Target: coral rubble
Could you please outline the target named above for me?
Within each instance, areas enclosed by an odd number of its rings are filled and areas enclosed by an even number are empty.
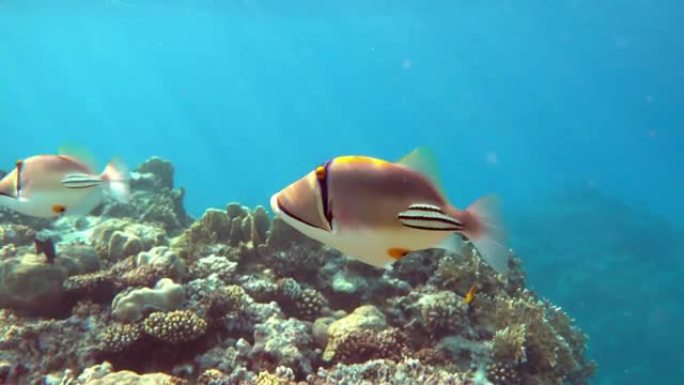
[[[183,190],[174,187],[173,166],[167,161],[153,157],[133,172],[133,199],[129,205],[108,201],[88,217],[40,221],[5,212],[0,213],[0,383],[27,384],[222,384],[284,385],[377,384],[586,384],[596,366],[586,356],[586,338],[564,311],[527,290],[519,259],[511,255],[509,276],[502,277],[482,262],[477,252],[468,245],[459,255],[439,249],[412,253],[387,270],[367,266],[302,236],[279,219],[271,219],[263,207],[248,208],[234,202],[221,209],[209,209],[196,221],[183,211]],[[51,262],[34,250],[33,239],[39,231],[57,239],[57,258]]]

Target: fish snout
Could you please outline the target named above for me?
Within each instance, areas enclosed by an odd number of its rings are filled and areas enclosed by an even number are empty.
[[[292,220],[325,230],[330,232],[330,226],[325,216],[322,201],[321,190],[314,172],[312,172],[275,194],[271,198],[271,206],[274,212],[280,215],[285,216]]]

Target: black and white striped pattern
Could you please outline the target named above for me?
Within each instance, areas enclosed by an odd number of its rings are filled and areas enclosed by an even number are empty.
[[[434,212],[443,213],[443,210],[439,207],[431,204],[421,203],[417,203],[409,206],[409,210],[416,210],[429,211]]]
[[[459,231],[463,230],[463,224],[456,219],[444,213],[442,209],[436,206],[428,204],[412,204],[407,211],[399,213],[397,217],[404,226],[417,229],[439,231]]]
[[[84,188],[89,188],[94,187],[99,185],[103,182],[99,177],[91,175],[85,174],[69,174],[64,177],[61,181],[61,183],[64,187],[69,188],[77,189]]]

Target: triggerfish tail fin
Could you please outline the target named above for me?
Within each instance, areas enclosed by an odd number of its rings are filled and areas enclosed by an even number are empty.
[[[500,204],[499,200],[496,196],[491,195],[480,198],[476,201],[463,212],[462,218],[464,225],[463,233],[473,244],[483,259],[493,268],[498,272],[505,275],[508,273],[508,267],[509,251],[507,245],[507,232],[500,213]]]
[[[429,179],[436,188],[443,194],[443,187],[437,161],[433,151],[428,146],[422,146],[415,149],[400,159],[397,163],[419,172]]]
[[[106,182],[109,190],[113,197],[117,200],[124,203],[128,202],[130,191],[129,183],[130,177],[128,170],[124,163],[118,159],[112,159],[106,167],[104,171],[101,175],[102,180]]]

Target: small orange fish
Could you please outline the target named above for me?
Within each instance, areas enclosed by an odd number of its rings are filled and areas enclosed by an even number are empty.
[[[395,163],[364,156],[341,156],[326,162],[271,197],[271,207],[283,220],[304,234],[363,262],[378,267],[385,267],[413,251],[437,247],[459,252],[463,245],[463,237],[471,241],[485,261],[500,273],[506,273],[508,255],[504,229],[498,213],[497,200],[491,196],[482,197],[465,210],[459,210],[450,204],[442,191],[432,156],[426,148],[419,148]]]
[[[110,193],[116,200],[127,201],[129,192],[128,173],[122,162],[111,161],[100,175],[95,174],[91,167],[77,157],[65,155],[37,155],[16,162],[16,167],[0,180],[0,205],[26,215],[47,218],[72,214],[87,214],[100,204],[105,199],[105,192]]]
[[[464,302],[467,304],[469,304],[474,300],[477,288],[475,283],[469,289],[465,295],[464,298]]]

